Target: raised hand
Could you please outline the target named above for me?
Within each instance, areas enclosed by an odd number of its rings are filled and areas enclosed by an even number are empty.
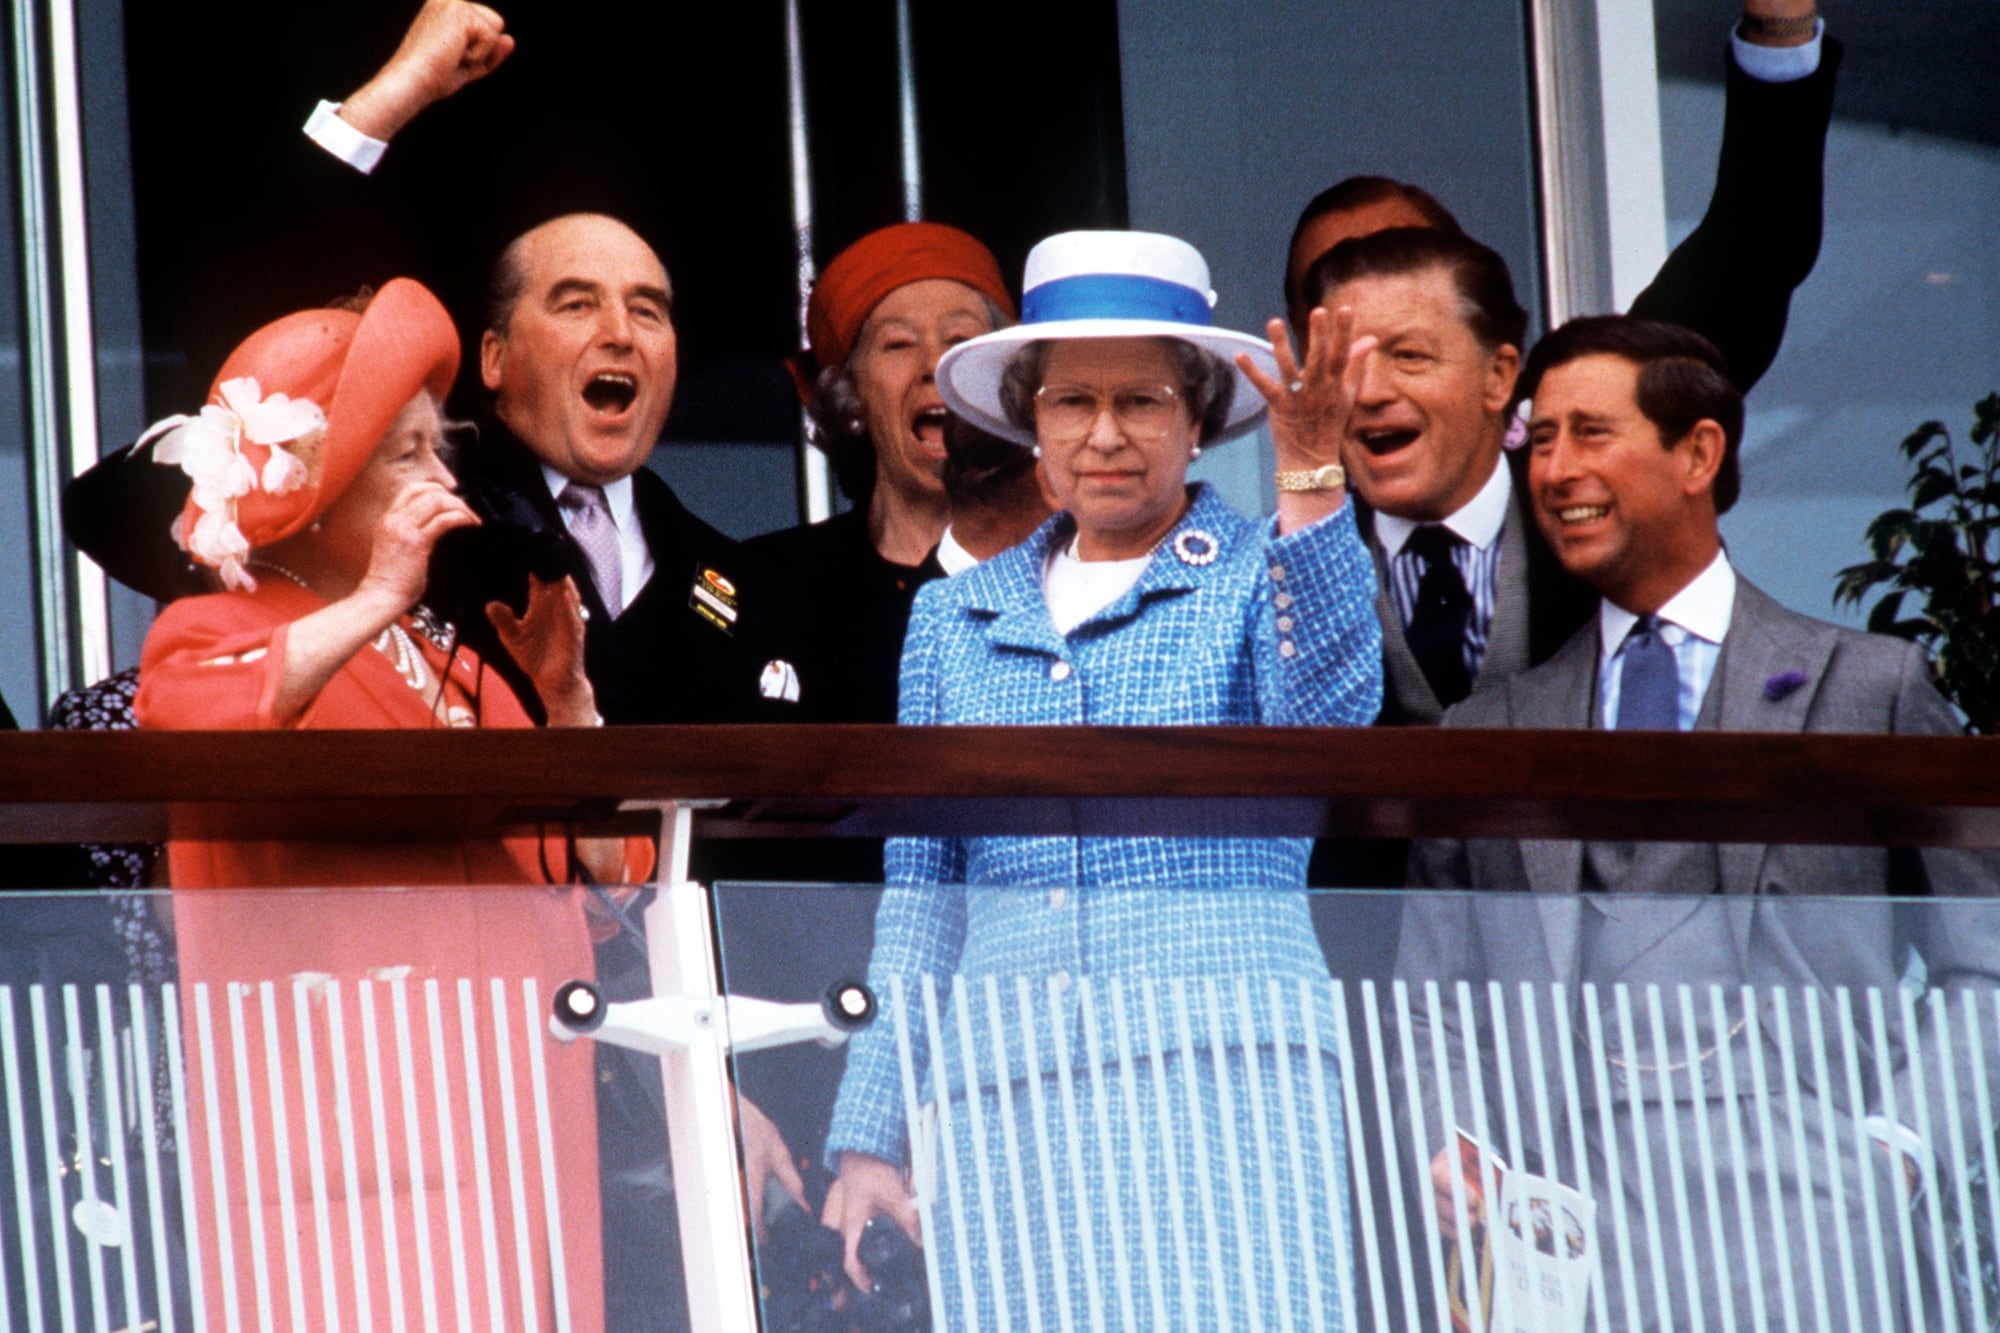
[[[272,705],[272,717],[281,725],[288,725],[351,658],[418,602],[426,585],[430,554],[438,539],[454,528],[475,525],[479,520],[451,491],[437,481],[418,481],[405,486],[390,502],[370,531],[367,569],[349,592],[293,622],[287,637],[279,683]]]
[[[442,535],[456,528],[477,525],[478,519],[459,497],[436,481],[419,481],[399,492],[379,519],[372,534],[368,564],[356,591],[394,607],[390,619],[416,605],[426,586],[431,552]]]
[[[1330,317],[1324,308],[1315,308],[1309,316],[1307,348],[1303,364],[1298,359],[1284,321],[1274,318],[1266,325],[1280,375],[1275,380],[1246,355],[1238,354],[1236,364],[1266,401],[1279,474],[1309,472],[1340,461],[1343,442],[1366,364],[1380,342],[1374,335],[1353,338],[1354,314],[1344,307]],[[1304,491],[1281,489],[1276,500],[1279,533],[1290,533],[1327,517],[1344,504],[1345,487],[1315,484],[1316,488]]]
[[[1307,350],[1302,364],[1298,359],[1284,321],[1275,317],[1266,325],[1281,377],[1273,379],[1245,354],[1237,355],[1238,366],[1266,401],[1279,470],[1310,468],[1339,460],[1341,446],[1367,357],[1379,343],[1374,336],[1353,339],[1354,314],[1345,307],[1330,317],[1324,308],[1315,308],[1309,317]]]
[[[1744,40],[1763,46],[1796,46],[1805,44],[1815,34],[1816,0],[1743,0],[1743,20],[1738,30]]]
[[[570,577],[547,583],[531,573],[525,614],[517,616],[505,602],[491,601],[484,608],[504,647],[534,685],[552,726],[587,726],[597,724],[594,693],[584,670],[585,623],[581,596]]]
[[[428,106],[446,99],[494,71],[513,52],[516,39],[505,31],[504,19],[496,10],[472,0],[425,0],[389,62],[340,106],[340,117],[359,131],[387,142]]]

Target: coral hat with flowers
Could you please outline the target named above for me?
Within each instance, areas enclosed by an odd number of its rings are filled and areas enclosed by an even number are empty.
[[[196,415],[174,415],[155,424],[134,444],[135,453],[151,444],[154,462],[178,466],[192,484],[172,537],[196,562],[218,571],[225,588],[255,589],[245,565],[252,550],[290,537],[323,513],[358,475],[401,410],[423,389],[443,400],[456,374],[460,353],[456,331],[441,304],[423,285],[400,277],[384,285],[358,314],[346,309],[309,310],[289,315],[261,328],[236,348],[216,376],[209,400]]]

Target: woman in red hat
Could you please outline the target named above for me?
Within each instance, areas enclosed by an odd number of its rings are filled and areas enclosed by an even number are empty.
[[[852,509],[824,522],[769,534],[746,544],[746,555],[758,563],[766,635],[791,672],[767,672],[782,696],[798,704],[795,721],[893,722],[902,638],[917,586],[942,573],[932,556],[951,517],[942,482],[946,414],[933,377],[940,358],[948,348],[1013,321],[1013,305],[993,254],[974,236],[940,223],[912,222],[884,227],[861,238],[828,264],[814,286],[806,314],[810,346],[787,363],[809,414],[811,441],[827,455]]]
[[[167,848],[179,960],[185,1174],[194,1216],[196,1322],[215,1327],[513,1326],[567,1312],[556,1326],[601,1329],[600,1234],[591,1051],[549,1042],[541,1019],[553,984],[592,973],[583,879],[616,883],[650,873],[652,852],[644,841],[440,837],[364,843],[175,839]],[[174,538],[222,591],[182,599],[163,611],[144,644],[136,709],[141,726],[166,729],[413,728],[532,725],[508,687],[420,606],[430,551],[442,533],[477,521],[451,490],[439,406],[456,373],[460,348],[448,314],[420,284],[397,278],[358,308],[303,311],[261,328],[231,354],[200,414],[163,421],[140,444],[191,479]],[[583,665],[581,603],[569,581],[534,587],[524,615],[488,607],[503,640],[535,683],[552,725],[593,725],[598,719]],[[283,886],[328,890],[280,898],[218,891]]]

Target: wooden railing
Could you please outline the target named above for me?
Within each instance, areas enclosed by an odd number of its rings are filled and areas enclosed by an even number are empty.
[[[682,800],[715,802],[699,825],[704,836],[865,835],[924,832],[1577,837],[2000,847],[2000,738],[1693,733],[1639,737],[1587,731],[1447,731],[1418,729],[866,727],[624,727],[582,732],[0,733],[0,842],[142,839],[195,835],[373,839],[517,829],[558,818],[597,827],[658,827],[632,805]]]

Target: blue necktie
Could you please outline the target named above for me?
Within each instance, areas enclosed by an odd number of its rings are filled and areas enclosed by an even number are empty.
[[[1675,654],[1659,635],[1660,621],[1655,615],[1644,615],[1634,624],[1619,652],[1621,674],[1620,696],[1616,719],[1616,729],[1679,730],[1679,675]]]

